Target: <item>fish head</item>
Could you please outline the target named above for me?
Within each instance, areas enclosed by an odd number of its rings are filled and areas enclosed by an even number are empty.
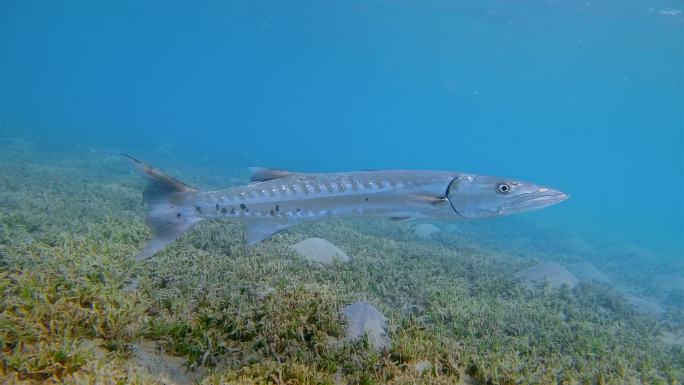
[[[461,216],[467,218],[483,218],[509,215],[544,208],[559,203],[567,199],[569,195],[561,191],[535,184],[496,177],[467,174],[461,174],[452,180],[447,191],[447,197],[454,211]]]

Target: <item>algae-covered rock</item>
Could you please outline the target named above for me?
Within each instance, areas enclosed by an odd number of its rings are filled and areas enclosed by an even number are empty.
[[[665,312],[659,303],[655,299],[647,297],[628,296],[626,299],[627,301],[637,313],[638,313],[658,318],[662,317]]]
[[[583,281],[592,281],[605,284],[612,284],[612,279],[604,273],[589,262],[580,262],[576,263],[565,266],[574,276]]]
[[[663,331],[659,337],[659,338],[664,344],[669,345],[681,347],[684,347],[684,335],[671,332],[667,331]]]
[[[175,356],[168,355],[161,350],[156,342],[150,341],[143,341],[139,344],[132,345],[131,350],[133,357],[130,367],[131,371],[140,375],[153,377],[163,384],[192,384],[204,374],[204,370],[189,371],[185,365],[186,361],[184,358]]]
[[[260,299],[264,299],[269,296],[276,292],[276,289],[273,287],[267,287],[257,293],[257,298]]]
[[[358,302],[348,305],[342,309],[342,313],[347,323],[347,329],[346,336],[348,340],[353,341],[360,339],[366,334],[369,342],[378,350],[386,350],[392,344],[387,334],[387,318],[370,304],[365,302]]]
[[[461,384],[466,385],[478,385],[480,384],[476,379],[469,375],[464,373],[462,373],[461,376]]]
[[[593,257],[597,255],[597,251],[584,240],[580,238],[567,238],[559,240],[560,245],[569,252],[574,255],[578,255],[588,257]]]
[[[524,270],[516,273],[516,277],[523,280],[527,285],[529,287],[533,288],[547,283],[553,287],[559,288],[565,285],[573,289],[580,281],[564,267],[558,263],[554,262],[542,262]]]
[[[684,276],[678,273],[666,273],[655,275],[651,280],[653,286],[659,289],[666,291],[684,291]]]
[[[431,369],[432,365],[429,361],[423,360],[414,364],[414,368],[415,370],[418,374],[422,374],[427,371]]]
[[[436,225],[430,224],[420,224],[415,228],[414,233],[417,236],[424,239],[432,239],[433,235],[440,232],[440,229],[435,226]]]
[[[628,261],[631,263],[640,263],[644,265],[655,265],[658,261],[658,256],[652,251],[631,243],[617,243],[606,248],[606,249],[601,252],[617,260],[623,261],[623,263]]]
[[[338,259],[343,262],[349,262],[349,257],[342,250],[325,239],[319,238],[309,238],[290,246],[306,259],[310,261],[326,265],[332,263],[334,259]]]

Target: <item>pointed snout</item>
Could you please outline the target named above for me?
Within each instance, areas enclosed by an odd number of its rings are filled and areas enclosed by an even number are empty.
[[[568,199],[570,195],[558,190],[547,188],[539,188],[513,197],[509,203],[509,207],[517,211],[525,211],[539,209],[559,203]]]
[[[546,189],[547,191],[545,192],[550,199],[555,199],[555,202],[558,203],[568,199],[570,195],[566,193],[559,190],[551,189]]]
[[[558,202],[565,200],[569,198],[569,194],[566,193],[562,191],[549,188],[539,188],[537,192],[539,194],[545,196],[552,197],[558,200]]]

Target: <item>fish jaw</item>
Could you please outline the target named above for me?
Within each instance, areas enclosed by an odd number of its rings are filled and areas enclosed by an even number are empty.
[[[499,210],[499,215],[507,215],[536,210],[548,207],[564,201],[568,199],[569,195],[561,191],[548,188],[539,188],[534,191],[518,195],[509,199]]]
[[[447,195],[453,209],[457,214],[465,218],[482,218],[504,216],[540,209],[559,203],[568,199],[569,195],[559,190],[530,183],[491,176],[484,176],[468,174],[463,174],[455,178],[448,188]]]

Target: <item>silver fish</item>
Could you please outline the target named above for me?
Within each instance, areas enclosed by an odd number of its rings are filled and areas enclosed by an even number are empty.
[[[298,173],[275,169],[253,168],[250,184],[217,191],[200,191],[145,164],[130,156],[122,154],[133,161],[147,181],[142,198],[150,210],[146,220],[154,235],[136,259],[142,260],[155,254],[202,219],[237,218],[246,226],[246,244],[254,244],[299,223],[317,221],[327,218],[369,218],[458,220],[502,216],[546,207],[566,200],[568,195],[560,191],[538,185],[496,177],[444,171],[390,170],[334,173]]]

